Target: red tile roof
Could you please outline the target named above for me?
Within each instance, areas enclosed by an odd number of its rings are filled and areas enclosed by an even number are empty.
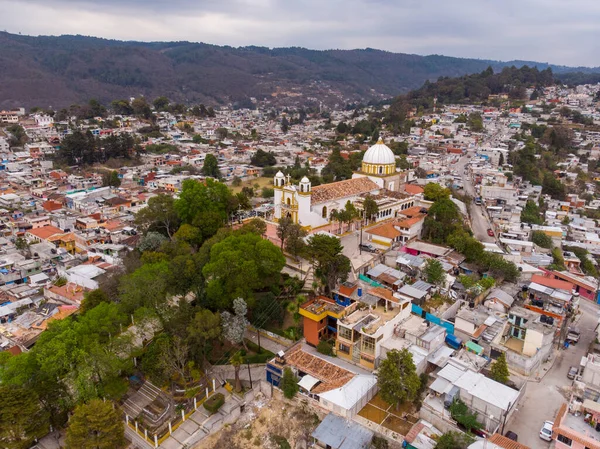
[[[530,447],[512,440],[500,434],[496,433],[491,436],[488,439],[489,442],[501,447],[505,449],[530,449]]]
[[[401,235],[401,232],[396,229],[392,223],[386,223],[366,230],[365,232],[374,235],[390,239],[393,239]]]
[[[424,193],[424,189],[421,187],[416,185],[410,184],[406,184],[405,187],[405,191],[410,194],[416,195],[417,194]]]
[[[43,240],[45,240],[54,235],[59,234],[64,234],[64,231],[56,227],[51,225],[47,225],[40,228],[34,229],[27,231],[28,233],[33,235]]]
[[[379,186],[368,178],[364,177],[356,178],[313,187],[312,192],[312,204],[318,203],[351,196],[357,196],[363,193],[367,193],[379,189]]]
[[[565,290],[569,292],[573,289],[573,284],[568,282],[539,275],[533,275],[531,278],[531,282],[533,282],[550,288],[557,289]]]

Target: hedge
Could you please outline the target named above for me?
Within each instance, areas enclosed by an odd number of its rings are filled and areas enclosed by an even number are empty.
[[[212,414],[216,413],[224,403],[225,401],[224,395],[221,393],[217,393],[212,396],[206,400],[203,404],[204,408]]]

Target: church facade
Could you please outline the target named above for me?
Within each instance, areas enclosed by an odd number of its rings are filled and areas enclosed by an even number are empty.
[[[310,229],[321,227],[330,224],[332,212],[342,210],[348,201],[352,202],[360,211],[364,200],[368,195],[377,202],[379,210],[377,221],[395,217],[398,213],[415,205],[415,197],[403,192],[406,181],[406,172],[397,172],[395,157],[392,151],[380,140],[366,151],[362,161],[361,170],[353,174],[353,178],[329,184],[312,187],[309,178],[305,177],[295,186],[281,171],[275,175],[274,182],[275,195],[274,199],[275,209],[274,214],[276,221],[286,216],[292,218],[293,222]]]

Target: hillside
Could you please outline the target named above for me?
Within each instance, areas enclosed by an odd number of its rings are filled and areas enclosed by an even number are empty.
[[[491,64],[495,70],[514,63],[455,58],[435,55],[427,56],[393,53],[371,49],[318,51],[299,48],[230,47],[188,42],[126,42],[79,36],[41,37],[22,36],[1,32],[0,37],[0,109],[21,106],[62,107],[96,98],[105,104],[117,98],[144,95],[150,98],[164,95],[177,102],[215,104],[234,102],[247,103],[250,97],[273,100],[276,104],[306,104],[317,99],[326,103],[343,105],[349,102],[381,99],[419,87],[427,80],[436,80],[441,76],[453,77],[482,71]],[[567,72],[569,68],[552,66],[554,71]],[[530,62],[520,61],[516,65],[537,65]],[[538,64],[539,69],[547,68],[547,64]],[[600,71],[593,69],[582,69],[588,72]]]

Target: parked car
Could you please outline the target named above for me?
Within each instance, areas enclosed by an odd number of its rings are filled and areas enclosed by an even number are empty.
[[[578,368],[575,366],[571,366],[569,369],[568,373],[567,375],[568,379],[575,379],[575,378],[578,374]]]
[[[540,438],[546,441],[550,441],[552,440],[552,436],[553,422],[551,421],[545,421],[541,429],[539,434]]]
[[[568,332],[566,339],[571,344],[576,344],[579,340],[580,336],[580,332],[578,328],[574,327],[569,327]]]
[[[494,237],[494,233],[492,229],[490,228],[488,228],[487,231],[488,236],[493,237]]]
[[[517,440],[518,442],[518,435],[515,433],[511,431],[507,431],[504,436],[516,442]]]
[[[359,249],[362,249],[360,250],[373,253],[377,253],[378,252],[376,248],[373,245],[369,244],[359,244]]]

